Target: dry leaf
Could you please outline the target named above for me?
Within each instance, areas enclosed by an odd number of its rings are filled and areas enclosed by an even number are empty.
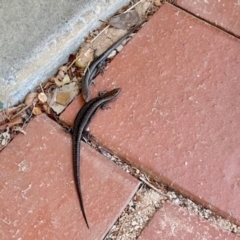
[[[79,52],[78,57],[78,58],[75,63],[76,66],[82,69],[87,67],[88,63],[92,61],[94,58],[94,50],[90,48],[86,49],[88,50],[81,49],[81,52]]]
[[[0,145],[2,146],[6,146],[9,142],[11,138],[9,131],[9,128],[6,129],[8,130],[4,131],[6,132],[0,133]],[[1,147],[0,149],[1,151]]]
[[[64,85],[61,80],[60,82],[59,79],[55,77],[54,77],[50,79],[54,80],[55,84],[60,87],[60,86]]]
[[[68,67],[66,66],[61,66],[59,69],[59,71],[64,71],[62,72],[67,73]]]
[[[11,120],[17,117],[17,116],[21,116],[23,118],[26,116],[27,112],[26,112],[27,110],[31,105],[20,104],[18,107],[18,111],[17,109],[16,114],[12,115],[11,115],[9,119]]]
[[[73,77],[72,82],[74,82],[79,83],[79,79],[77,77]]]
[[[161,0],[154,0],[154,5],[158,7],[160,7],[162,5]]]
[[[48,114],[50,114],[51,110],[50,112],[50,108],[48,104],[46,102],[42,107],[42,111]]]
[[[45,103],[47,101],[47,97],[45,93],[43,92],[42,92],[38,94],[38,98],[41,103]]]
[[[32,92],[28,94],[25,99],[24,102],[26,105],[30,105],[34,103],[36,103],[38,94],[37,92]]]
[[[56,114],[58,114],[62,112],[65,108],[65,106],[61,104],[58,103],[56,99],[57,99],[57,95],[60,93],[69,94],[69,98],[67,103],[64,105],[66,105],[77,95],[79,91],[79,87],[77,83],[76,85],[76,82],[72,82],[70,83],[65,85],[60,88],[58,88],[54,89],[51,93],[51,95],[49,95],[48,102],[49,105]],[[58,100],[59,102],[59,99]],[[61,103],[61,100],[60,101]]]
[[[126,30],[130,29],[131,27],[136,25],[140,20],[140,18],[138,14],[135,10],[134,10],[127,12],[113,17],[108,21],[109,25],[114,26],[114,27]]]
[[[37,107],[34,107],[32,111],[32,112],[34,115],[38,115],[42,113],[41,108]]]
[[[69,102],[70,96],[69,92],[58,92],[56,98],[56,102],[60,104],[65,106]]]
[[[2,110],[0,113],[0,124],[5,122],[8,118],[8,116],[6,112],[6,110]]]
[[[68,66],[72,64],[76,59],[76,55],[72,54],[70,54],[68,60]],[[69,68],[70,67],[67,67],[67,71]]]
[[[62,80],[61,82],[57,77],[50,78],[53,80],[54,80],[55,84],[60,87],[61,86],[62,86],[70,82],[70,79],[68,74],[66,74]]]
[[[83,69],[87,66],[86,61],[85,62],[82,58],[78,58],[75,63],[76,66],[82,69]]]
[[[0,130],[3,130],[7,128],[8,126],[10,128],[16,125],[23,123],[23,121],[22,117],[17,117],[15,118],[9,122],[4,124],[0,125]]]
[[[54,81],[51,77],[48,82],[46,82],[45,86],[44,84],[44,89],[48,89],[53,87],[57,85],[54,84]]]
[[[9,116],[15,113],[20,110],[23,106],[21,103],[19,106],[13,107],[3,110],[5,113],[5,115]]]
[[[101,34],[96,39],[91,45],[94,50],[95,48],[95,53],[97,57],[107,50],[110,46],[120,39],[125,33],[126,35],[127,31],[122,29],[110,28],[109,28]]]
[[[0,124],[6,123],[4,122],[11,120],[9,119],[15,118],[15,116],[18,112],[22,112],[20,111],[26,107],[26,105],[24,104],[19,104],[18,106],[9,108],[1,111],[0,114]]]
[[[68,74],[66,74],[63,79],[62,81],[64,85],[68,83],[70,83],[70,78]]]
[[[65,72],[61,70],[59,71],[58,72],[58,73],[56,77],[57,78],[60,80],[62,80],[64,77],[65,76]]]
[[[22,129],[24,128],[18,126],[14,128],[15,133],[16,132],[20,132],[24,134],[25,136],[26,134],[26,132]]]
[[[144,1],[142,2],[135,7],[137,8],[135,8],[139,15],[141,19],[147,18],[146,17],[148,14],[150,10],[150,13],[153,6],[151,2],[147,1]]]

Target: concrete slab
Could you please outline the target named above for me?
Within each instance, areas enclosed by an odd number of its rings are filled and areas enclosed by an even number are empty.
[[[69,53],[76,51],[83,39],[89,31],[95,28],[100,24],[99,19],[105,19],[112,14],[118,9],[127,4],[130,0],[113,0],[109,1],[105,0],[87,0],[52,1],[43,0],[35,1],[25,0],[21,1],[14,0],[10,1],[2,1],[0,8],[0,20],[1,38],[0,45],[1,49],[0,54],[0,110],[5,106],[14,104],[18,101],[24,98],[25,95],[37,85],[44,81],[56,71],[57,67],[66,61]]]

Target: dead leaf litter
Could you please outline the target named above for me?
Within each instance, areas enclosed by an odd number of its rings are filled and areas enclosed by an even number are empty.
[[[138,1],[131,1],[130,5],[119,10],[114,16],[110,18],[108,22],[115,27],[111,27],[104,22],[99,29],[92,31],[81,46],[76,54],[70,54],[69,58],[67,63],[59,67],[57,73],[46,82],[38,87],[27,95],[24,102],[15,107],[6,109],[0,112],[0,135],[2,139],[5,139],[3,142],[4,148],[10,141],[15,134],[12,133],[14,127],[21,128],[27,124],[31,117],[44,113],[57,120],[59,115],[67,106],[79,93],[80,87],[79,89],[80,82],[89,65],[94,58],[94,55],[98,56],[122,36],[126,33],[127,30],[142,19],[148,19],[159,7],[155,6],[152,0],[142,0]],[[112,52],[108,58],[113,58],[122,48],[126,41],[122,45]],[[10,139],[6,140],[4,130],[9,126]],[[3,148],[1,143],[0,152]]]

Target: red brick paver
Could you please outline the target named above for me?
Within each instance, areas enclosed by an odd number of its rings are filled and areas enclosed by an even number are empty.
[[[72,144],[70,134],[64,132],[61,127],[44,115],[40,115],[31,121],[26,130],[26,135],[18,135],[0,154],[0,239],[81,239],[102,239],[124,208],[135,192],[138,186],[138,181],[123,171],[101,155],[85,144],[82,144],[81,178],[83,195],[86,212],[90,226],[90,230],[86,227],[81,213],[73,179],[72,162]]]
[[[115,59],[111,63],[103,75],[96,79],[96,86],[91,87],[94,93],[116,87],[122,87],[122,93],[116,101],[110,104],[111,109],[99,112],[93,120],[90,126],[91,133],[96,137],[97,141],[125,159],[186,195],[226,217],[240,223],[240,210],[239,206],[240,198],[240,137],[239,133],[240,125],[240,69],[239,65],[240,59],[239,51],[240,43],[237,39],[172,6],[165,4],[149,21]],[[73,119],[78,110],[70,107],[67,113],[73,113],[69,118]]]
[[[141,234],[138,240],[161,240],[159,239],[170,240],[178,239],[185,240],[201,240],[205,239],[210,240],[226,240],[239,239],[234,235],[230,233],[224,232],[214,226],[210,225],[210,223],[206,221],[202,220],[198,217],[189,213],[187,210],[175,205],[167,204],[157,212],[152,220],[149,224],[144,230]]]
[[[231,1],[227,0],[209,0],[201,1],[193,0],[195,1],[183,0],[177,0],[175,4],[198,16],[210,22],[234,34],[239,37],[240,35],[240,23],[239,19],[240,13],[240,1],[238,0]]]

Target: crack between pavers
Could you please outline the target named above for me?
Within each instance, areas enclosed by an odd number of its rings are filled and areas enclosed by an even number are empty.
[[[212,22],[200,16],[195,14],[188,10],[178,5],[176,4],[178,3],[169,3],[168,1],[168,4],[170,4],[175,7],[180,9],[181,10],[198,19],[208,24],[217,29],[222,31],[231,36],[238,39],[240,38],[240,36],[239,36],[236,34],[227,29],[226,29],[223,27],[214,23],[215,22]]]
[[[154,213],[163,205],[168,202],[170,202],[183,208],[194,215],[195,215],[208,222],[212,225],[222,230],[233,234],[239,237],[240,235],[240,226],[238,226],[234,223],[227,219],[219,215],[208,208],[194,201],[178,192],[169,186],[161,182],[156,180],[152,177],[137,167],[132,165],[127,161],[125,161],[119,157],[110,150],[105,147],[100,145],[92,135],[88,135],[91,137],[87,140],[86,138],[84,141],[86,143],[118,166],[127,173],[138,179],[141,183],[144,186],[148,189],[151,189],[162,196],[160,204],[158,208],[156,208]],[[141,230],[141,232],[144,228],[152,218],[154,214],[152,214],[150,219],[146,223]],[[123,213],[127,210],[124,210],[123,212]],[[117,222],[115,224],[118,224],[118,220]],[[115,225],[113,225],[113,229]],[[108,238],[105,239],[108,240]]]

